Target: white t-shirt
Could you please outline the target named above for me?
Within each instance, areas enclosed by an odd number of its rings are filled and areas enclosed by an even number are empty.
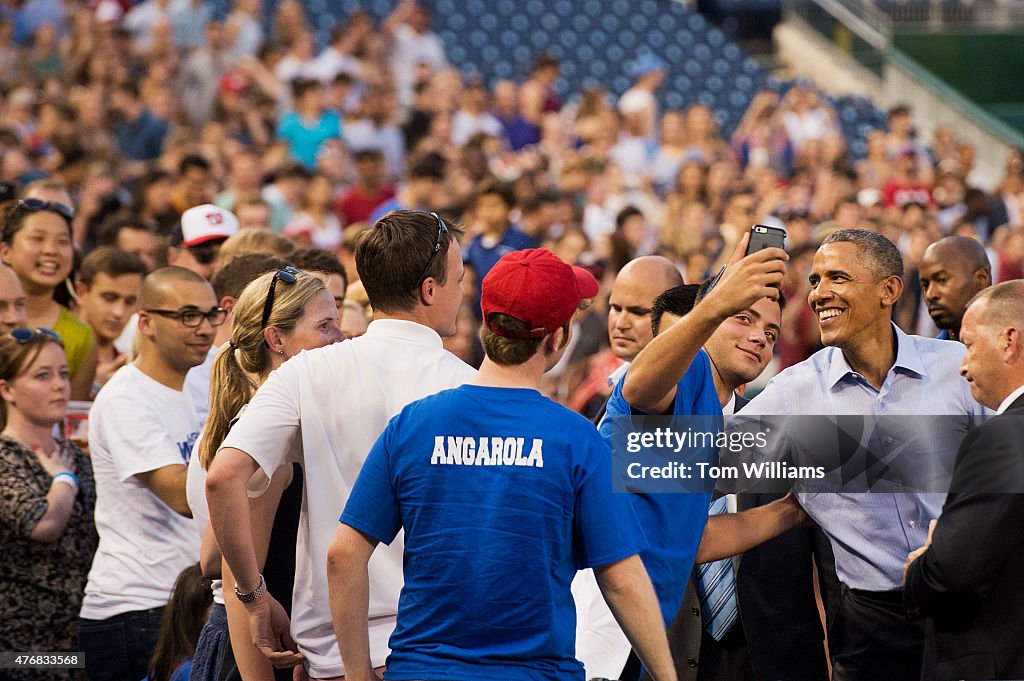
[[[88,579],[80,616],[100,621],[122,613],[165,606],[177,576],[185,567],[199,560],[199,544],[191,520],[176,513],[136,478],[138,474],[177,464],[187,464],[200,429],[197,415],[188,393],[166,387],[130,364],[117,371],[95,400],[89,418],[89,443],[97,494],[95,521],[100,541]]]
[[[203,363],[190,369],[185,378],[184,389],[190,396],[199,419],[200,429],[205,425],[209,410],[209,391],[211,374],[213,362],[219,350],[219,346],[214,345],[210,349],[206,358]]]
[[[224,441],[223,447],[234,447],[252,455],[268,477],[292,456],[291,436],[298,431],[302,441],[304,476],[304,501],[297,544],[291,632],[307,660],[307,669],[313,677],[335,677],[344,673],[331,619],[326,571],[327,552],[349,494],[367,454],[391,418],[411,402],[471,380],[476,372],[442,347],[440,336],[428,327],[408,321],[375,320],[359,338],[300,353],[270,375]],[[389,652],[388,641],[396,622],[398,598],[403,582],[401,537],[387,547],[379,547],[370,560],[369,626],[371,659],[375,667],[383,665]]]
[[[443,43],[435,33],[429,31],[420,35],[407,24],[400,24],[395,29],[391,63],[393,77],[400,104],[406,106],[412,104],[414,81],[417,65],[421,63],[429,64],[433,70],[443,69],[447,64]]]

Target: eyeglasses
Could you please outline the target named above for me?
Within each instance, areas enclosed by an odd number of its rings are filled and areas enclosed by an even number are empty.
[[[302,272],[293,266],[287,266],[276,271],[271,282],[263,309],[261,323],[261,329],[266,327],[272,311],[275,294],[276,284],[278,280],[291,284],[296,282],[297,276]]]
[[[435,257],[442,247],[442,235],[449,232],[448,225],[435,213],[431,212],[430,215],[432,215],[438,224],[438,233],[436,242],[423,270],[417,281],[419,285],[427,276],[427,273]]]
[[[73,220],[74,216],[74,210],[69,206],[61,202],[47,201],[35,198],[27,198],[18,201],[16,206],[32,213],[43,211],[49,211],[54,212],[69,221]]]
[[[149,313],[156,314],[168,318],[176,319],[184,326],[190,328],[195,328],[200,326],[204,320],[208,321],[212,327],[217,327],[224,323],[228,312],[224,308],[216,307],[207,312],[192,308],[176,310],[147,309],[142,311]]]
[[[63,342],[61,336],[56,332],[48,328],[32,328],[20,327],[12,330],[10,334],[19,344],[24,344],[30,342],[40,336],[53,340],[63,346]]]

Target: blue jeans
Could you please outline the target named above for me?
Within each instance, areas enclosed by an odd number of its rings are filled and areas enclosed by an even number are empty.
[[[103,620],[80,619],[79,638],[79,650],[84,653],[86,675],[90,681],[138,681],[146,677],[151,657],[157,644],[164,607],[149,610],[128,612]]]

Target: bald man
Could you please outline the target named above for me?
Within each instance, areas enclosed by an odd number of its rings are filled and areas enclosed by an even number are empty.
[[[96,485],[96,527],[101,540],[88,579],[80,620],[79,649],[86,653],[86,675],[91,679],[143,678],[154,649],[164,607],[180,571],[199,559],[199,539],[193,529],[185,492],[188,461],[202,425],[188,392],[183,389],[186,373],[205,359],[214,338],[215,328],[224,322],[226,314],[220,307],[211,285],[202,276],[178,266],[156,270],[145,278],[138,298],[140,351],[136,361],[118,370],[101,390],[90,412],[89,443]]]
[[[968,302],[978,293],[992,284],[991,267],[984,246],[975,239],[951,235],[930,245],[924,255],[919,269],[923,296],[930,316],[941,331],[939,338],[958,341],[962,321]]]
[[[960,444],[951,487],[940,516],[933,523],[925,545],[909,554],[904,570],[904,604],[910,616],[931,618],[925,641],[923,678],[927,681],[954,681],[958,679],[1024,679],[1024,591],[1020,586],[1024,576],[1024,458],[1024,281],[1015,280],[987,288],[970,302],[963,317],[962,341],[967,348],[959,371],[969,384],[973,397],[997,414],[968,434]]]
[[[7,335],[15,328],[24,327],[27,323],[27,311],[25,294],[19,279],[12,269],[5,264],[0,263],[0,335]]]
[[[630,261],[619,272],[613,284],[609,302],[608,331],[612,352],[620,359],[629,362],[652,340],[651,311],[655,299],[666,290],[684,283],[681,273],[669,259],[661,256],[643,256]]]

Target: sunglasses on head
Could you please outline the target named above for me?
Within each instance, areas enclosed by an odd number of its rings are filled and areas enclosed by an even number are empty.
[[[275,272],[271,282],[263,309],[261,323],[261,329],[266,327],[272,311],[277,281],[280,280],[290,284],[297,282],[297,276],[302,272],[295,267],[289,266],[280,269]]]
[[[48,328],[34,328],[20,327],[12,330],[10,334],[19,344],[24,344],[30,342],[40,336],[53,340],[63,346],[63,342],[61,336],[56,332]]]
[[[48,211],[56,213],[70,222],[74,217],[74,210],[69,206],[61,202],[47,201],[35,198],[20,199],[17,203],[17,207],[33,213],[43,211]]]
[[[430,215],[436,220],[438,227],[438,232],[436,242],[423,270],[417,281],[420,283],[427,277],[427,273],[430,268],[433,261],[437,254],[442,249],[442,238],[443,234],[447,234],[449,230],[445,222],[435,213],[431,212]]]

